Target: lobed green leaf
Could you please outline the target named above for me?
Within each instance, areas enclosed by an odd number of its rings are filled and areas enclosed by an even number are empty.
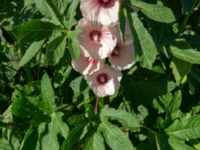
[[[176,20],[174,15],[170,8],[166,7],[161,5],[151,4],[144,2],[136,0],[131,0],[131,4],[134,6],[138,7],[140,10],[142,12],[148,17],[156,21],[166,23],[171,23],[175,21]]]
[[[111,108],[110,108],[107,106],[105,106],[105,107],[101,109],[100,115],[101,121],[107,120],[108,122],[109,118],[111,120],[116,120],[123,124],[126,127],[128,127],[132,129],[135,129],[140,127],[140,123],[138,119],[134,113],[130,113],[125,111],[126,110],[118,110]]]
[[[177,120],[166,129],[165,130],[168,135],[173,136],[182,140],[186,140],[200,138],[200,116],[188,116],[190,117],[186,117],[179,119],[181,120]]]

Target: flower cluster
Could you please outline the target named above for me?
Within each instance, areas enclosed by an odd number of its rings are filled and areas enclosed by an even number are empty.
[[[82,31],[79,36],[79,40],[81,53],[80,59],[72,60],[72,65],[75,70],[83,74],[88,84],[94,92],[96,96],[101,97],[112,95],[119,89],[122,76],[121,70],[129,69],[134,63],[134,53],[133,40],[131,34],[127,33],[125,37],[124,41],[122,41],[118,27],[118,16],[120,4],[120,0],[81,0],[80,7],[83,17],[78,23],[77,28],[80,28]],[[104,62],[108,62],[107,64]]]

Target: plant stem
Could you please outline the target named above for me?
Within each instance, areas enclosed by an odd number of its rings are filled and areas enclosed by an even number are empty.
[[[157,135],[157,132],[144,125],[142,125],[142,127],[151,133],[155,135]]]
[[[185,28],[185,26],[186,26],[189,19],[191,15],[191,13],[190,13],[186,15],[181,25],[179,30],[179,34],[183,32]]]
[[[59,111],[67,107],[68,106],[70,106],[68,104],[64,104],[62,105],[57,107],[56,110],[57,111]]]
[[[94,111],[96,115],[98,113],[98,109],[99,99],[100,98],[96,97],[96,101]]]
[[[154,134],[156,142],[157,149],[160,150],[161,150],[159,143],[159,137],[157,132],[144,125],[142,127],[151,133]]]

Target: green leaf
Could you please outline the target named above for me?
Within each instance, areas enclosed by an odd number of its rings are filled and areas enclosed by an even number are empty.
[[[153,103],[155,108],[157,109],[159,113],[163,113],[166,112],[166,117],[168,117],[164,120],[170,121],[168,120],[173,120],[177,118],[181,117],[181,113],[180,108],[182,100],[182,94],[181,90],[176,91],[172,96],[172,93],[166,93],[168,94],[161,96],[163,97],[159,97],[159,101],[158,99],[154,99]]]
[[[42,14],[48,18],[50,19],[48,20],[57,25],[61,25],[62,27],[64,19],[64,18],[60,13],[53,0],[35,0],[35,3],[37,7]]]
[[[169,141],[170,145],[176,150],[195,150],[195,149],[188,145],[186,145],[186,143],[184,141],[172,136],[170,136]]]
[[[170,136],[173,136],[182,140],[186,140],[200,138],[200,116],[188,116],[190,117],[186,117],[179,119],[181,120],[177,120],[166,129],[165,128],[166,133]]]
[[[79,141],[84,130],[84,127],[88,124],[88,120],[84,120],[84,121],[74,127],[70,132],[67,138],[63,143],[61,149],[64,150],[71,150],[74,144],[78,142]]]
[[[102,122],[99,126],[99,132],[100,130],[102,134],[105,140],[105,141],[112,150],[135,150],[135,149],[132,144],[127,135],[123,132],[116,126],[111,124],[112,123],[106,122]]]
[[[67,80],[72,71],[72,67],[70,66],[66,66],[62,67],[59,71],[56,71],[53,77],[54,85],[55,89],[56,88],[62,85],[66,80],[66,78]]]
[[[30,118],[34,113],[34,111],[38,110],[25,98],[27,97],[22,96],[18,98],[14,98],[13,101],[13,102],[11,106],[11,111],[13,115],[24,118]]]
[[[170,114],[172,114],[179,110],[180,106],[181,106],[182,98],[182,94],[181,90],[179,90],[175,92],[171,101],[167,108]]]
[[[54,29],[58,29],[58,27],[51,23],[47,22],[43,22],[39,20],[33,19],[28,21],[27,21],[20,25],[14,28],[13,31],[12,31],[18,42],[23,43],[28,42],[32,42],[30,43],[37,41],[43,40],[49,38],[49,37]]]
[[[89,88],[83,77],[84,76],[79,76],[70,83],[70,87],[72,88],[74,94],[73,99],[74,101],[81,100],[85,100],[89,99]]]
[[[2,138],[0,140],[0,149],[3,150],[12,150],[11,146],[10,146],[8,141],[6,139]]]
[[[4,130],[4,135],[3,133],[4,137],[9,144],[9,146],[10,146],[12,150],[16,150],[19,149],[20,143],[18,135],[19,133],[19,129],[15,127],[11,127],[13,128],[8,128]]]
[[[40,93],[40,90],[37,89],[37,84],[29,83],[29,84],[21,86],[20,85],[16,85],[15,89],[12,95],[12,105],[5,111],[3,115],[4,117],[4,122],[8,123],[12,122],[12,118],[13,119],[10,113],[14,114],[15,116],[29,118],[36,113],[37,113],[38,109],[37,107],[38,98],[37,98]],[[38,96],[35,96],[36,95]]]
[[[79,33],[82,31],[78,29],[77,29],[73,31],[71,31],[69,32],[68,37],[70,39],[71,43],[71,47],[69,48],[69,52],[71,56],[72,59],[78,59],[80,56],[80,47],[78,39],[77,40]]]
[[[105,150],[104,140],[101,134],[100,132],[99,134],[98,130],[95,134],[94,132],[90,137],[88,137],[84,145],[83,150]]]
[[[77,13],[77,8],[79,5],[80,0],[75,0],[77,1],[71,0],[69,1],[71,1],[70,4],[71,4],[68,9],[66,14],[67,16],[66,21],[67,19],[66,25],[68,28],[69,29],[70,29],[75,25],[77,24],[76,18],[75,17]]]
[[[153,64],[156,59],[156,57],[158,53],[156,46],[151,36],[148,31],[143,25],[139,18],[138,17],[136,13],[132,13],[130,17],[129,18],[129,23],[131,28],[132,28],[135,41],[135,46],[136,54],[142,59],[143,65],[143,66],[148,68],[151,69]],[[130,18],[131,16],[131,20]]]
[[[63,56],[65,51],[66,43],[66,37],[64,36],[59,36],[50,43],[48,45],[46,49],[47,53],[47,58],[48,64],[49,64],[52,65],[50,64],[54,65],[58,64],[60,60]]]
[[[1,26],[5,26],[9,28],[13,27],[13,25],[15,25],[20,24],[29,19],[33,16],[35,11],[33,6],[28,8],[28,3],[26,2],[31,0],[20,1],[18,0],[12,0],[12,2],[10,1],[5,0],[1,0],[0,9],[0,22]]]
[[[4,112],[2,116],[2,122],[5,123],[9,123],[13,122],[13,118],[12,111],[11,112],[12,105],[10,105]]]
[[[171,23],[175,21],[176,20],[174,15],[171,9],[167,7],[160,5],[151,4],[144,2],[136,0],[131,0],[131,4],[134,6],[138,7],[140,10],[142,12],[148,17],[152,19],[153,20],[164,23]]]
[[[33,42],[30,46],[26,51],[21,60],[20,59],[19,67],[21,67],[28,63],[36,54],[41,48],[44,42],[44,40],[40,40],[42,41],[37,41]]]
[[[144,106],[148,105],[152,105],[152,101],[153,99],[172,91],[176,86],[177,85],[173,82],[168,80],[164,75],[150,71],[146,69],[140,69],[142,68],[138,69],[132,74],[134,75],[127,76],[123,76],[123,79],[121,83],[122,88],[122,93],[125,99],[128,100],[132,101],[134,98],[134,105],[137,106],[142,104],[140,103],[144,104]]]
[[[20,147],[20,150],[28,150],[26,149],[32,150],[36,150],[36,149],[38,138],[39,134],[38,136],[37,128],[30,127],[26,133]]]
[[[41,94],[42,100],[40,104],[40,106],[43,110],[44,111],[50,113],[52,113],[53,112],[55,108],[55,103],[54,105],[55,100],[54,93],[51,82],[47,74],[46,73],[42,76],[41,83]]]
[[[177,47],[171,46],[170,48],[170,52],[171,52],[173,56],[177,58],[187,62],[191,64],[200,64],[200,52],[193,49],[180,49]]]
[[[130,127],[128,128],[134,129],[140,127],[140,123],[138,119],[134,113],[129,113],[124,110],[118,110],[111,108],[110,109],[107,105],[102,109],[101,110],[100,115],[101,121],[112,119],[110,120],[116,120],[123,124],[126,127]]]
[[[57,136],[60,133],[65,139],[68,135],[69,129],[67,125],[67,124],[64,123],[62,119],[63,113],[59,112],[58,112],[51,114],[51,122],[48,123],[48,132],[42,139],[42,149],[45,150],[59,150],[59,144]]]
[[[71,18],[75,17],[77,8],[79,4],[80,0],[75,0],[77,1],[72,1],[70,7],[69,5],[68,13],[70,17]]]
[[[182,81],[185,76],[191,71],[192,65],[189,63],[185,61],[181,60],[177,58],[173,58],[171,64],[170,63],[170,68],[172,68],[173,74],[177,82],[178,82]]]

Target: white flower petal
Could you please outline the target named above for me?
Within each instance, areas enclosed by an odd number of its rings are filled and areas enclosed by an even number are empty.
[[[112,21],[109,15],[107,10],[106,9],[102,9],[99,11],[98,20],[97,21],[101,23],[103,25],[107,26],[111,24],[112,22]]]
[[[97,71],[92,74],[84,76],[86,77],[84,78],[88,81],[87,82],[92,89],[96,96],[100,97],[104,97],[109,95],[113,95],[119,88],[120,87],[120,83],[122,76],[121,72],[107,65],[105,65]],[[103,74],[104,74],[109,78],[105,78],[108,80],[106,81],[105,79],[105,83],[99,83],[98,77]]]
[[[83,18],[83,20],[82,18],[77,26],[77,27],[83,30],[84,31],[80,33],[79,38],[80,50],[81,48],[81,54],[86,57],[90,57],[99,59],[103,59],[109,56],[111,53],[116,44],[117,39],[116,38],[116,33],[114,32],[112,32],[112,28],[117,28],[114,26],[110,27],[106,27],[98,24],[92,23]]]
[[[78,72],[79,72],[84,75],[89,74],[91,74],[96,71],[100,69],[104,65],[102,61],[96,60],[92,58],[81,56],[79,56],[81,57],[75,60],[72,60],[72,67]]]
[[[112,53],[109,57],[109,62],[111,63],[112,67],[113,67],[119,70],[123,70],[128,69],[132,67],[134,63],[134,53],[133,40],[131,35],[126,35],[126,37],[124,42],[123,44],[118,35],[118,40],[117,45],[119,45],[118,49],[117,47],[118,55],[116,56],[115,54],[113,57]]]
[[[101,23],[103,25],[111,25],[109,24],[114,23],[118,20],[119,6],[120,5],[119,2],[121,0],[112,0],[107,4],[102,5],[98,0],[81,0],[80,7],[81,11],[83,16],[87,18],[87,19],[92,21]]]

